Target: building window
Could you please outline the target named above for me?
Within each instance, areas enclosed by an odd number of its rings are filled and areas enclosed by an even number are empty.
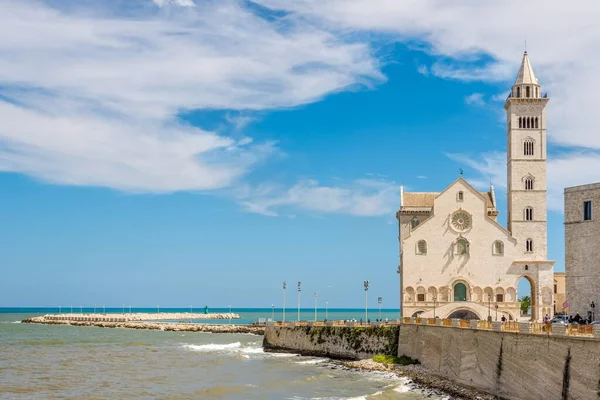
[[[526,252],[533,252],[533,240],[531,239],[527,239],[526,242]],[[528,269],[526,265],[526,270]]]
[[[464,199],[464,195],[463,191],[459,191],[457,197],[458,201],[463,201]]]
[[[524,142],[524,155],[528,155],[530,156],[534,155],[534,143],[533,139],[526,139]]]
[[[521,96],[521,88],[519,87],[517,87],[516,92],[517,93],[516,96],[518,98],[522,97]]]
[[[417,294],[417,301],[422,302],[426,301],[425,300],[425,294]]]
[[[504,300],[503,294],[496,294],[496,302],[503,302]]]
[[[523,123],[521,122],[523,122],[522,117],[520,117],[518,118],[519,128],[522,128],[523,127]]]
[[[459,255],[468,255],[469,253],[469,243],[466,239],[462,238],[461,238],[457,240],[456,247],[456,254]]]
[[[465,284],[461,283],[457,283],[454,287],[454,301],[467,301],[467,289]]]
[[[526,207],[525,212],[525,220],[528,221],[533,221],[533,208],[531,207]]]
[[[534,181],[532,177],[527,177],[525,180],[525,190],[533,190],[534,186]]]
[[[538,98],[539,96],[539,89],[537,86],[535,89],[535,97]]]
[[[539,128],[539,121],[538,117],[535,117],[535,127],[536,129]]]
[[[526,86],[526,97],[529,98],[530,96],[530,87],[528,86]]]
[[[503,255],[504,251],[504,247],[503,242],[498,240],[499,241],[495,241],[493,245],[493,254],[496,255]]]
[[[591,221],[592,219],[592,201],[590,200],[586,201],[584,201],[584,220],[587,221]]]
[[[420,223],[419,219],[415,217],[411,221],[411,229],[413,229],[417,227]]]
[[[557,290],[557,285],[555,282],[554,287],[554,293],[557,294],[558,293]]]
[[[428,254],[427,253],[427,244],[425,240],[419,240],[417,244],[417,254],[424,255]]]

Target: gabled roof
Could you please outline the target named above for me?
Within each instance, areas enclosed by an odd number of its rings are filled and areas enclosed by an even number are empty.
[[[409,207],[409,208],[418,207],[420,208],[425,207],[433,207],[435,198],[440,195],[440,192],[404,192],[403,197],[403,203],[402,208]],[[478,192],[485,197],[486,201],[487,208],[495,208],[493,197],[491,191],[489,192]]]
[[[536,78],[531,64],[528,55],[527,51],[524,51],[522,62],[514,85],[531,84],[539,84]]]

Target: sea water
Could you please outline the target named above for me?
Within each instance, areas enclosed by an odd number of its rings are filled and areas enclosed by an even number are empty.
[[[0,398],[14,399],[91,398],[243,399],[421,399],[426,397],[402,379],[389,374],[343,370],[324,358],[304,357],[291,354],[264,353],[261,346],[262,337],[248,334],[219,334],[196,332],[171,332],[117,328],[81,327],[63,325],[21,324],[22,319],[40,314],[41,312],[22,314],[5,312],[0,314]],[[263,311],[233,311],[242,314],[243,321],[262,317]]]

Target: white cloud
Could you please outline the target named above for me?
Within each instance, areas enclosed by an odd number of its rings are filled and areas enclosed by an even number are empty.
[[[240,2],[233,0],[194,3],[188,0],[154,1],[158,5],[172,10],[143,7],[151,1],[127,3],[131,8],[121,15],[109,6],[123,5],[119,2],[103,3],[98,11],[65,1],[58,10],[43,2],[18,2],[0,0],[0,35],[5,39],[0,42],[0,150],[0,170],[24,173],[53,183],[102,186],[124,190],[159,192],[165,191],[214,189],[230,185],[253,169],[255,164],[277,151],[273,143],[253,143],[247,139],[237,140],[182,123],[178,118],[179,112],[216,109],[246,111],[275,109],[309,103],[347,87],[383,78],[367,44],[343,42],[327,31],[298,25],[292,21],[269,21],[250,11]],[[252,119],[245,115],[233,121],[240,129]]]
[[[290,209],[299,209],[319,213],[329,213],[348,214],[356,216],[376,216],[389,215],[394,212],[395,206],[398,202],[399,190],[398,185],[390,181],[370,179],[361,179],[334,186],[320,185],[316,180],[308,180],[300,182],[289,188],[285,188],[277,185],[262,185],[239,194],[240,202],[247,211],[258,213],[269,216],[277,216],[285,213]]]
[[[195,5],[194,1],[192,0],[153,0],[155,4],[159,6],[159,7],[163,7],[171,5],[174,5],[184,7],[194,7]]]
[[[483,98],[483,94],[481,93],[472,93],[472,94],[465,97],[465,103],[469,105],[480,106],[486,105],[485,104],[485,102]]]

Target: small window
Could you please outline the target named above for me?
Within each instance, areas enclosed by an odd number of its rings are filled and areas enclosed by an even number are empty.
[[[415,217],[411,221],[411,228],[413,229],[417,227],[420,223],[419,219]]]
[[[528,86],[526,86],[526,97],[529,98],[530,96],[530,87]]]
[[[519,128],[523,128],[523,118],[521,117],[520,116],[518,120],[519,126]]]
[[[532,177],[527,177],[525,180],[525,190],[533,190],[534,186],[534,181]]]
[[[523,142],[524,144],[524,155],[534,155],[534,144],[533,139],[527,139]]]
[[[538,117],[535,117],[535,127],[536,129],[539,128],[539,121]]]
[[[422,302],[426,301],[425,300],[425,294],[417,294],[417,301]]]
[[[459,255],[468,255],[469,253],[469,243],[466,239],[462,238],[459,238],[456,244],[456,254]]]
[[[528,221],[533,221],[533,208],[531,207],[527,207],[525,210],[525,220]]]
[[[557,284],[554,284],[554,293],[557,294],[558,293],[557,290]]]
[[[587,221],[591,221],[592,219],[592,201],[590,200],[586,201],[584,201],[584,220]]]
[[[516,97],[519,98],[521,97],[521,88],[519,87],[517,87],[516,94],[517,92]]]
[[[427,242],[424,240],[419,240],[417,244],[417,254],[424,255],[428,254],[427,253]]]
[[[527,239],[526,242],[526,252],[533,252],[533,240],[531,239]],[[528,269],[527,267],[526,265],[526,269]]]
[[[539,89],[537,86],[535,89],[535,97],[538,98],[539,96]]]
[[[498,240],[499,241],[495,241],[493,245],[493,254],[496,255],[503,255],[504,251],[504,246],[502,241]]]
[[[458,201],[463,201],[464,199],[464,193],[463,191],[459,191],[457,197]]]
[[[502,302],[504,301],[504,297],[503,294],[496,294],[496,302]]]

